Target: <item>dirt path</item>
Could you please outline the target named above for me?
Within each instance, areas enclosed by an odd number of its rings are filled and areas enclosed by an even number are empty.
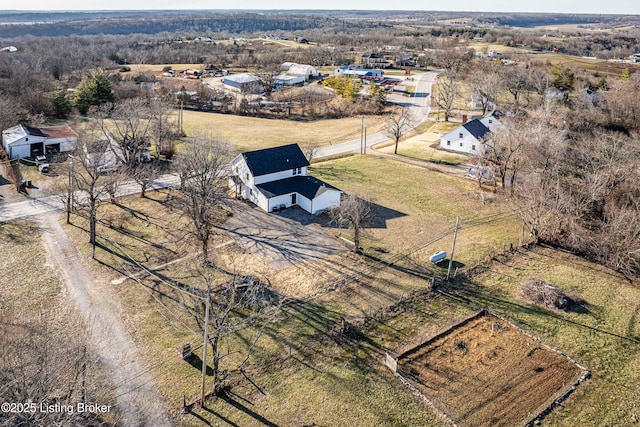
[[[67,236],[58,219],[58,214],[42,214],[37,220],[43,232],[43,238],[46,250],[53,266],[58,268],[67,287],[69,298],[82,311],[90,332],[91,344],[105,366],[105,371],[111,374],[111,380],[114,385],[121,425],[128,426],[172,426],[169,417],[164,407],[164,400],[156,391],[149,367],[142,359],[132,338],[126,330],[121,320],[122,310],[117,296],[113,293],[106,280],[96,280],[86,269],[74,244]]]

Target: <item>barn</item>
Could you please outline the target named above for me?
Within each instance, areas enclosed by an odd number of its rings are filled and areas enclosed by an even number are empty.
[[[57,126],[37,128],[21,124],[2,131],[2,139],[3,147],[10,159],[25,158],[34,158],[41,155],[52,154],[63,152],[70,152],[75,150],[78,134],[68,126]]]
[[[228,89],[242,93],[248,93],[257,94],[263,92],[263,84],[260,78],[254,74],[246,73],[239,73],[241,74],[228,75],[223,80],[223,85]]]

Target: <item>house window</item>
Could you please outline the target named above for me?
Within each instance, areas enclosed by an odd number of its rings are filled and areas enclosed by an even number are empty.
[[[249,174],[247,171],[246,175],[246,179],[248,182],[249,178]]]
[[[463,147],[463,142],[461,142],[459,143],[460,147]]]
[[[474,143],[472,146],[472,151],[475,151],[476,150],[476,146]]]
[[[493,122],[492,118],[491,120],[490,118],[488,121],[489,124],[492,124]]]
[[[249,196],[252,197],[253,197],[253,193],[252,189],[249,189]]]
[[[451,141],[447,140],[447,146],[450,146],[451,145]]]
[[[296,175],[301,174],[301,169],[299,166],[298,168],[294,168],[293,171],[293,175]]]
[[[463,133],[459,133],[459,138],[463,138]]]
[[[27,141],[29,140],[28,137],[27,138],[26,136],[25,141],[29,142]]]

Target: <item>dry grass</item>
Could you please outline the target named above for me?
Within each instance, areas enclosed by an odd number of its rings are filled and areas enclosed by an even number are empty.
[[[361,118],[354,118],[336,119],[313,121],[280,120],[188,111],[184,111],[184,128],[187,134],[208,133],[227,139],[240,151],[244,151],[264,148],[293,143],[297,143],[304,149],[312,148],[339,143],[359,138],[361,131]],[[364,119],[369,133],[378,132],[384,125],[384,121],[376,117]]]
[[[417,255],[419,261],[425,261],[435,248],[448,250],[452,240],[446,239],[429,244],[425,244],[453,229],[456,217],[460,215],[462,227],[481,222],[482,226],[469,228],[463,233],[459,233],[457,252],[461,262],[468,263],[495,247],[507,244],[511,241],[516,242],[519,236],[519,224],[514,217],[508,216],[511,211],[508,202],[490,192],[478,189],[477,183],[467,179],[457,178],[387,159],[365,156],[355,156],[314,164],[310,173],[347,192],[370,193],[377,205],[374,211],[377,216],[374,226],[367,229],[368,237],[364,243],[366,249],[373,251],[382,249],[391,253],[402,253],[419,245],[426,245],[423,251]]]
[[[582,370],[567,359],[543,346],[504,321],[490,315],[480,317],[452,330],[444,336],[423,345],[399,359],[399,368],[416,378],[415,386],[444,412],[451,415],[454,420],[462,420],[465,425],[482,426],[505,426],[522,425],[539,413],[582,375]]]
[[[427,123],[430,125],[427,131],[399,142],[398,149],[398,154],[407,157],[437,163],[451,164],[456,165],[467,161],[470,157],[459,154],[444,151],[435,148],[439,146],[440,139],[443,133],[438,132],[438,128],[444,130],[444,126],[439,123]],[[388,153],[393,153],[394,149],[392,145],[380,149],[381,152]],[[452,127],[460,125],[451,123],[448,127]]]
[[[57,273],[47,261],[46,252],[42,244],[40,231],[37,225],[28,221],[14,221],[16,222],[3,223],[0,228],[0,250],[4,254],[0,259],[0,268],[2,272],[0,276],[0,306],[28,316],[33,315],[39,316],[38,308],[48,309],[59,302],[58,297],[62,289],[61,282]],[[33,311],[23,309],[30,306]]]

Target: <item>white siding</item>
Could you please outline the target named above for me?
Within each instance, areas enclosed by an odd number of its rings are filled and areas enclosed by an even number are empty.
[[[29,157],[31,155],[30,146],[31,143],[22,144],[17,142],[10,145],[7,151],[11,159],[21,158],[25,157]]]
[[[254,182],[253,176],[250,171],[242,155],[238,155],[232,162],[232,174],[238,176],[245,184],[253,187],[255,185]]]
[[[313,214],[319,213],[317,212],[321,211],[326,210],[340,205],[341,192],[338,190],[329,189],[323,193],[315,198],[313,200],[309,210],[307,210]]]
[[[447,150],[467,154],[476,154],[480,152],[481,148],[481,143],[462,126],[446,134],[441,138],[440,145],[441,148]],[[459,137],[461,133],[463,137]]]
[[[498,119],[491,115],[481,118],[480,122],[484,124],[489,130],[493,132],[496,128],[500,126],[501,124],[498,120]]]
[[[268,212],[271,212],[275,206],[277,206],[283,204],[287,207],[291,207],[291,194],[284,194],[286,195],[282,195],[274,197],[269,199],[269,207]]]
[[[47,138],[35,136],[30,135],[12,142],[8,147],[5,147],[5,151],[7,152],[11,159],[27,157],[31,156],[31,145],[34,144],[45,142]]]
[[[291,169],[255,177],[253,179],[254,184],[257,185],[264,183],[283,179],[295,176],[306,176],[307,172],[307,166],[300,168],[302,172],[294,175],[293,168]]]
[[[311,212],[312,205],[312,201],[307,198],[304,196],[298,193],[296,202],[301,208],[308,212]]]
[[[60,144],[60,152],[69,152],[75,150],[76,138],[54,138],[52,139],[47,139],[44,144],[47,145]]]

